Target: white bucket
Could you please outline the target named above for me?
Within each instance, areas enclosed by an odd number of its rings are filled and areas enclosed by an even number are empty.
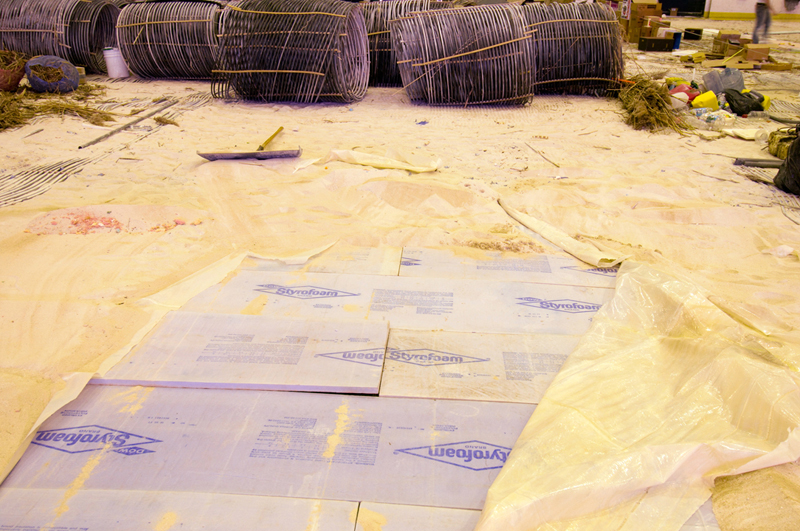
[[[120,51],[116,48],[105,48],[103,51],[104,58],[107,68],[109,78],[125,78],[130,76],[129,71]]]

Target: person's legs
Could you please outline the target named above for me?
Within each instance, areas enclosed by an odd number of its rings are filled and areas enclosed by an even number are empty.
[[[764,12],[765,14],[764,31],[763,38],[763,42],[767,42],[769,31],[771,24],[771,14],[768,8],[765,6]]]
[[[760,35],[766,21],[766,17],[769,16],[769,10],[765,4],[758,3],[756,6],[755,15],[756,17],[755,22],[755,26],[753,32],[752,42],[755,44],[758,44],[760,40]],[[766,32],[765,37],[766,39]]]

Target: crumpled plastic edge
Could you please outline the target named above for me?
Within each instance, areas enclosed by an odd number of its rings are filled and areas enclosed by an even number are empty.
[[[349,150],[331,150],[329,154],[321,163],[327,163],[333,161],[339,161],[373,167],[380,169],[397,169],[409,171],[415,173],[436,172],[441,164],[440,158],[426,166],[417,166],[392,158]]]
[[[688,514],[696,511],[709,498],[708,485],[713,484],[714,477],[737,475],[800,460],[800,427],[794,427],[788,433],[787,438],[772,449],[760,455],[755,451],[724,440],[717,443],[721,448],[733,455],[727,462],[746,461],[741,466],[720,474],[710,475],[714,466],[706,466],[704,470],[696,464],[699,459],[703,459],[704,454],[715,456],[720,453],[714,444],[700,443],[694,448],[688,447],[682,459],[675,462],[673,467],[662,472],[658,482],[635,484],[634,489],[623,493],[618,499],[632,499],[631,494],[650,495],[661,489],[675,489],[677,485],[671,485],[670,481],[680,478],[684,470],[703,471],[694,477],[688,475],[678,484],[674,494],[665,497],[680,501],[681,509]],[[531,522],[529,518],[515,516],[510,494],[504,499],[491,505],[488,498],[476,530],[511,529],[563,529],[549,524],[560,522],[560,518],[586,518],[594,512],[613,509],[617,504],[610,504],[605,506],[586,510],[587,500],[583,501],[577,515],[559,515],[551,521]],[[646,517],[649,509],[638,500],[636,511],[631,512],[625,526],[618,529],[645,529],[634,525],[626,525],[636,521],[633,514]],[[632,268],[653,267],[643,264],[627,261],[620,273],[624,277]],[[708,302],[740,324],[740,320],[731,315],[706,297]],[[504,512],[511,515],[497,523],[493,521],[497,514]],[[689,496],[679,490],[684,488],[693,491],[694,501],[688,500]],[[575,493],[564,490],[560,492],[555,491],[554,496],[571,496]],[[528,495],[522,495],[531,506],[533,501]],[[530,428],[530,422],[524,429],[523,434]],[[679,521],[684,522],[683,515],[679,515]],[[602,529],[587,526],[586,529]],[[677,446],[685,446],[682,442]],[[524,526],[521,519],[524,518]]]
[[[535,232],[573,256],[585,262],[600,268],[609,268],[614,267],[628,259],[631,255],[622,255],[608,250],[603,251],[592,245],[578,241],[559,229],[545,222],[518,211],[511,207],[501,198],[498,203],[508,215],[526,227]]]
[[[78,397],[91,379],[96,376],[103,376],[152,330],[169,311],[180,307],[197,294],[223,280],[229,273],[237,268],[249,253],[239,252],[228,256],[187,277],[167,288],[141,301],[146,306],[150,306],[151,315],[146,325],[136,332],[129,342],[102,362],[96,373],[76,372],[62,376],[65,387],[56,392],[37,419],[22,444],[17,448],[5,469],[0,472],[0,483],[4,480],[24,454],[39,427],[51,416],[63,407]]]

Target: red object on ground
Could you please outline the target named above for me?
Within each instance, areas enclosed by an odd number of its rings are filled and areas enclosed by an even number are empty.
[[[696,96],[700,95],[700,91],[691,87],[691,86],[685,84],[681,84],[669,91],[671,95],[681,92],[686,93],[689,98],[690,103]]]

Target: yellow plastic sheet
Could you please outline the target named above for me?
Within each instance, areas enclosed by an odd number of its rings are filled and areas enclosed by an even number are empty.
[[[406,170],[413,173],[423,173],[436,171],[441,164],[441,160],[431,161],[424,165],[414,164],[393,158],[387,157],[351,150],[332,150],[324,162],[339,161],[382,169],[395,169]]]
[[[477,531],[524,531],[677,530],[708,497],[715,476],[735,474],[797,460],[800,455],[800,377],[794,368],[799,354],[793,332],[773,329],[769,336],[747,325],[747,320],[731,317],[693,285],[646,265],[624,262],[619,273],[615,297],[598,312],[593,323],[544,396],[490,490]]]
[[[498,203],[512,218],[577,258],[594,266],[606,268],[615,267],[628,257],[607,249],[601,249],[589,243],[578,241],[556,227],[517,210],[508,205],[504,200],[500,199]]]

